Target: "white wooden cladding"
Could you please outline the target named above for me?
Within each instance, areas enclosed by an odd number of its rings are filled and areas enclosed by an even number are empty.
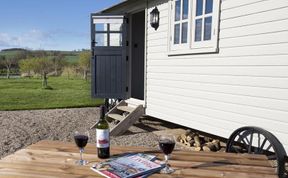
[[[147,32],[147,106],[146,113],[155,117],[227,138],[237,128],[248,125],[261,127],[273,133],[282,143],[288,153],[288,0],[222,0],[220,18],[219,53],[208,54],[169,56],[168,48],[169,26],[169,11],[168,0],[154,0],[149,2],[148,14],[156,5],[160,12],[160,25],[157,31],[151,28],[148,17]]]

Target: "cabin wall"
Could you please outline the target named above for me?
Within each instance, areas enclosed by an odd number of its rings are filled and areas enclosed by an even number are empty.
[[[219,53],[190,55],[168,56],[169,22],[169,5],[168,0],[148,1],[148,14],[157,6],[160,12],[160,26],[156,32],[151,26],[147,16],[147,70],[146,113],[155,117],[213,134],[228,138],[235,129],[244,126],[259,126],[272,132],[282,143],[288,152],[288,0],[252,0],[246,1],[222,0],[220,18]]]

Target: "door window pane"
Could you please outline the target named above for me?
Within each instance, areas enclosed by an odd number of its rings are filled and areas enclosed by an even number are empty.
[[[205,14],[212,13],[213,9],[213,0],[206,0],[205,10]]]
[[[179,21],[180,19],[181,5],[181,0],[177,0],[175,3],[175,21]]]
[[[122,46],[122,37],[121,33],[110,33],[110,46]]]
[[[97,23],[95,26],[96,31],[107,31],[107,24],[103,23]]]
[[[183,0],[183,3],[182,12],[183,10],[182,15],[182,19],[187,19],[188,17],[188,11],[189,7],[188,9],[189,5],[189,1],[187,0]]]
[[[96,33],[95,39],[96,39],[95,47],[96,46],[108,46],[107,39],[107,34],[105,33]]]
[[[179,44],[180,40],[180,24],[176,24],[174,27],[174,44]]]
[[[122,31],[122,24],[118,23],[120,24],[118,24],[114,23],[116,24],[110,24],[110,31]]]
[[[197,19],[195,25],[196,23],[195,32],[195,41],[201,41],[202,37],[202,19]]]
[[[203,0],[197,0],[196,3],[196,16],[199,16],[203,14]]]
[[[212,17],[207,17],[205,18],[204,27],[204,40],[211,40],[212,23]]]
[[[187,38],[188,32],[188,22],[184,22],[186,23],[182,23],[182,32],[181,39],[181,43],[187,43],[187,40],[188,36]]]

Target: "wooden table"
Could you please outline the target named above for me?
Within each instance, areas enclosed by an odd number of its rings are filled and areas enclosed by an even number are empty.
[[[92,163],[86,166],[78,166],[73,163],[79,158],[79,151],[74,143],[66,143],[54,141],[41,141],[4,158],[0,162],[0,178],[50,178],[54,177],[61,178],[88,178],[101,177],[101,176],[89,169],[92,164],[101,161],[97,158],[95,145],[90,144],[85,148],[84,158]],[[172,167],[177,170],[173,174],[169,175],[159,174],[154,174],[150,177],[183,177],[206,178],[210,178],[214,177],[219,178],[277,178],[275,170],[270,164],[266,156],[260,155],[237,154],[227,153],[189,152],[174,150],[170,163]],[[156,150],[147,149],[139,147],[112,147],[111,151],[113,155],[129,152],[141,152],[152,153],[162,160],[163,154]]]

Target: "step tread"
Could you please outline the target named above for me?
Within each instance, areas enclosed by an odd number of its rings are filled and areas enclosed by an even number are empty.
[[[121,121],[125,119],[125,116],[123,116],[119,114],[110,113],[109,115],[108,113],[108,117],[109,117],[116,120]]]
[[[135,108],[127,106],[118,106],[117,109],[123,111],[131,113],[132,112],[136,109]]]

